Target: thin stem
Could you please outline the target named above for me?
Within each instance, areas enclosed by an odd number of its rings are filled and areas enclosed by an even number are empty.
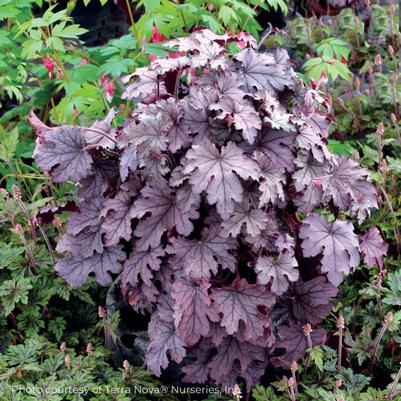
[[[22,227],[18,224],[17,223],[16,230],[23,244],[28,255],[29,260],[31,267],[32,272],[35,276],[37,274],[36,263],[34,257],[30,248],[25,238]]]
[[[401,377],[401,365],[394,380],[389,393],[387,396],[388,401],[389,400],[392,400],[395,395],[397,386]]]
[[[337,325],[339,338],[338,347],[338,353],[337,368],[337,372],[340,372],[342,367],[342,349],[343,343],[342,345],[343,339],[343,331],[345,327],[343,315],[340,315],[337,320]]]
[[[389,210],[393,217],[394,227],[394,234],[396,238],[396,242],[397,252],[400,253],[401,251],[401,235],[400,231],[398,227],[398,221],[396,217],[394,215],[394,210],[391,202],[385,190],[382,186],[378,186],[381,191],[384,197],[387,206]]]
[[[55,260],[53,249],[50,243],[50,241],[48,237],[41,224],[38,224],[39,229],[41,233],[46,245],[52,261],[53,272],[54,272]]]
[[[273,31],[272,25],[269,22],[269,30],[263,34],[262,38],[260,39],[259,43],[256,48],[255,51],[259,51],[260,49],[263,45],[266,40],[271,34]]]
[[[385,318],[385,319],[384,323],[376,340],[374,346],[371,361],[371,367],[373,367],[375,363],[377,356],[378,351],[380,344],[381,341],[384,335],[387,330],[390,323],[393,319],[393,314],[390,312],[388,312]]]

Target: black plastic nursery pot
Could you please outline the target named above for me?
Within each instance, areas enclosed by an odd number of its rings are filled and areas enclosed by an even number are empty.
[[[111,352],[111,356],[113,363],[116,367],[122,367],[126,359],[131,365],[140,367],[144,365],[145,353],[149,342],[148,338],[147,329],[149,317],[136,313],[122,295],[120,287],[120,279],[118,278],[112,285],[107,293],[106,302],[106,310],[109,321],[117,313],[121,314],[117,328],[113,328],[106,324],[105,327],[105,344],[107,349]],[[181,382],[182,373],[181,366],[192,357],[190,355],[185,358],[181,364],[170,362],[168,367],[164,370],[160,379],[164,384],[189,386]]]

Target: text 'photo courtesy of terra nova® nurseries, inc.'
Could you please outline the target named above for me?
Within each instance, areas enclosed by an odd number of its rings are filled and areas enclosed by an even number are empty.
[[[0,0],[0,401],[401,401],[401,50],[401,9],[397,1],[287,0],[80,0],[68,1],[36,0]]]

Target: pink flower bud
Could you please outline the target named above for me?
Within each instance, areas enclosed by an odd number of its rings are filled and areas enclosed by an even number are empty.
[[[377,128],[376,134],[377,133],[379,135],[383,136],[384,134],[384,128],[385,130],[384,123],[382,122],[380,122]]]
[[[337,328],[342,330],[345,328],[345,321],[343,315],[340,314],[337,320]]]
[[[89,62],[85,59],[82,59],[78,64],[79,65],[85,65]]]
[[[309,323],[305,324],[302,328],[303,328],[303,332],[305,336],[306,336],[310,335],[313,330],[312,329],[311,325]]]
[[[105,309],[101,306],[99,306],[98,309],[98,314],[100,318],[105,318],[107,315],[107,313]]]
[[[377,66],[381,66],[382,64],[382,59],[380,54],[377,54],[375,57],[374,62]]]
[[[8,199],[9,198],[9,194],[7,190],[3,188],[0,188],[0,193],[4,199]]]
[[[88,355],[93,351],[93,347],[92,343],[88,343],[86,348],[86,352]]]
[[[71,358],[69,354],[66,354],[66,355],[64,359],[65,365],[68,367],[66,368],[70,368],[71,364]]]
[[[60,346],[60,351],[64,352],[66,349],[66,342],[62,342]]]
[[[14,184],[12,187],[12,193],[13,197],[16,201],[20,201],[21,199],[21,194],[20,190],[17,185]]]
[[[126,360],[124,360],[123,363],[123,367],[125,370],[129,369],[130,365],[130,363]]]
[[[23,228],[21,224],[16,224],[14,228],[18,235],[23,236]]]

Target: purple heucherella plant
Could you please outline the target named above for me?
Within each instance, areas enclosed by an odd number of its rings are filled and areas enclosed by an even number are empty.
[[[126,86],[123,97],[136,103],[135,112],[121,127],[113,128],[114,111],[88,128],[67,126],[49,128],[32,115],[30,119],[38,134],[35,156],[36,164],[51,176],[54,182],[72,181],[78,184],[79,210],[70,214],[65,233],[58,242],[57,250],[65,256],[56,265],[57,272],[73,287],[82,286],[92,272],[100,284],[109,286],[119,273],[122,294],[136,311],[150,317],[146,364],[157,376],[172,361],[183,363],[184,381],[194,383],[213,382],[224,385],[232,385],[242,378],[249,388],[261,378],[268,363],[284,365],[302,357],[308,345],[317,346],[325,342],[325,331],[316,327],[331,310],[330,298],[336,295],[338,286],[347,274],[360,263],[360,251],[364,251],[366,263],[381,265],[387,249],[377,228],[357,238],[351,218],[363,222],[377,205],[377,194],[367,171],[352,160],[331,154],[327,147],[330,123],[329,104],[319,92],[306,88],[293,72],[286,52],[280,48],[275,54],[257,52],[255,40],[248,34],[245,48],[229,55],[237,39],[229,35],[218,36],[208,30],[196,30],[191,35],[166,42],[175,56],[160,58],[125,79]],[[305,335],[304,325],[313,329]]]

